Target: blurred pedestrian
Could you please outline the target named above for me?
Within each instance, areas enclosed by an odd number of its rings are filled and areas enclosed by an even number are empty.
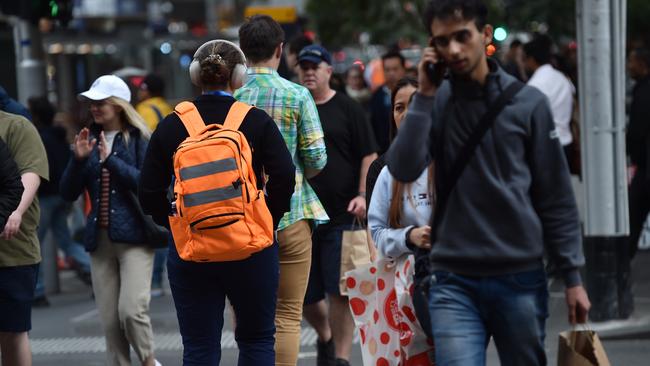
[[[90,89],[80,94],[80,99],[87,102],[94,122],[87,128],[83,128],[75,138],[72,157],[61,178],[61,193],[64,199],[74,202],[86,189],[90,195],[91,211],[88,216],[84,238],[84,244],[91,257],[91,271],[94,294],[106,340],[106,353],[109,365],[122,366],[130,365],[130,347],[134,349],[139,361],[145,366],[159,365],[154,356],[153,336],[149,314],[150,291],[154,252],[145,243],[144,225],[129,196],[137,191],[137,186],[150,132],[142,119],[130,104],[131,92],[123,80],[113,75],[104,75],[95,80]]]
[[[40,220],[38,230],[38,236],[42,252],[46,234],[51,230],[56,248],[60,248],[65,253],[67,262],[83,282],[90,285],[90,258],[81,244],[74,241],[71,236],[68,221],[73,206],[61,197],[59,190],[60,179],[71,156],[70,146],[66,140],[66,131],[61,127],[54,126],[53,122],[56,110],[46,97],[34,97],[28,99],[28,107],[33,117],[32,121],[39,133],[47,154],[50,180],[41,183],[38,193],[40,208]],[[45,294],[44,271],[39,267],[38,280],[35,292],[34,306],[49,306],[49,302]]]
[[[323,132],[315,103],[307,89],[280,77],[277,72],[282,53],[284,34],[280,25],[269,16],[253,16],[239,30],[240,44],[251,66],[248,70],[248,81],[235,94],[236,99],[266,111],[274,120],[283,136],[296,167],[295,188],[291,201],[291,211],[285,214],[278,226],[277,238],[279,245],[280,274],[275,323],[277,328],[275,345],[276,365],[283,366],[295,365],[298,358],[303,303],[311,264],[312,240],[312,227],[316,224],[327,223],[328,217],[324,208],[307,180],[318,174],[326,166],[327,158]]]
[[[174,111],[164,98],[164,93],[165,85],[164,81],[160,76],[153,74],[148,74],[138,86],[138,99],[140,102],[136,107],[137,112],[142,116],[150,130],[154,131],[159,123],[168,115]],[[162,284],[163,282],[163,274],[167,256],[168,248],[160,248],[155,250],[154,264],[153,269],[151,291],[151,296],[156,297],[164,295]]]
[[[180,257],[176,247],[184,243],[169,246],[168,274],[183,343],[183,365],[218,365],[221,357],[221,335],[226,296],[233,306],[236,319],[236,340],[240,351],[238,366],[270,366],[275,364],[274,344],[276,303],[279,271],[278,258],[278,245],[273,243],[243,260],[204,262],[185,260]],[[256,191],[265,188],[267,205],[276,228],[285,212],[290,210],[290,200],[295,184],[295,169],[284,141],[274,121],[261,109],[253,108],[245,115],[239,129],[252,148],[252,164],[257,184]],[[229,41],[215,40],[204,43],[196,52],[190,68],[190,77],[193,83],[202,89],[203,94],[192,102],[202,119],[207,123],[224,122],[235,101],[231,94],[243,85],[246,77],[246,60],[242,51]],[[153,134],[142,172],[139,189],[142,206],[159,224],[169,226],[169,214],[183,214],[174,212],[167,195],[174,168],[174,152],[189,135],[177,112],[166,117]],[[199,177],[224,171],[224,160],[219,160],[217,165],[207,163],[187,168],[194,168]],[[226,199],[213,195],[204,197],[212,204]],[[240,195],[231,198],[242,200],[243,191]],[[269,176],[265,186],[264,174]]]
[[[295,36],[289,40],[288,45],[286,52],[286,59],[288,67],[292,72],[294,76],[290,80],[297,83],[299,82],[298,75],[299,71],[298,60],[298,55],[301,50],[305,47],[313,44],[314,42],[311,38],[304,34],[300,34]]]
[[[345,83],[346,83],[345,90],[346,94],[362,106],[365,111],[369,111],[369,104],[371,93],[365,80],[364,77],[362,66],[354,63],[346,72]]]
[[[557,135],[562,146],[567,163],[571,164],[573,160],[573,148],[571,145],[573,141],[570,124],[573,113],[573,107],[575,88],[569,79],[561,72],[554,68],[551,64],[551,39],[545,36],[541,36],[527,43],[523,46],[525,69],[531,75],[527,84],[536,88],[542,92],[548,99]]]
[[[371,112],[370,122],[377,142],[379,147],[379,155],[383,154],[389,147],[389,131],[391,110],[391,92],[395,86],[398,80],[402,79],[406,73],[406,61],[399,51],[394,50],[388,52],[382,56],[382,63],[385,80],[385,84],[376,90],[373,94],[370,101],[370,114]]]
[[[147,74],[138,87],[138,100],[139,102],[136,107],[137,112],[141,115],[150,130],[154,131],[159,123],[164,119],[164,117],[173,112],[173,108],[168,104],[164,97],[165,85],[164,79],[155,74]]]
[[[3,365],[31,366],[31,355],[28,336],[28,332],[31,328],[31,312],[38,271],[38,264],[41,260],[40,249],[37,233],[39,222],[39,204],[37,193],[41,180],[49,180],[49,175],[46,152],[36,129],[31,122],[21,116],[0,111],[0,139],[4,140],[18,168],[24,190],[18,206],[9,214],[0,236],[0,315],[0,349]],[[15,205],[8,205],[3,208],[7,210]]]
[[[332,74],[331,57],[326,49],[317,44],[303,48],[298,57],[300,83],[311,92],[317,107],[325,137],[328,163],[321,173],[309,181],[323,205],[330,219],[330,223],[316,227],[313,237],[312,262],[305,302],[304,316],[318,334],[318,365],[349,365],[349,361],[354,325],[347,298],[341,295],[339,289],[342,235],[344,230],[349,230],[354,218],[364,221],[366,214],[365,189],[368,167],[377,156],[377,148],[371,128],[360,105],[348,97],[331,89],[329,83]],[[329,307],[324,300],[327,295]]]
[[[626,145],[627,153],[630,163],[631,178],[628,191],[630,230],[629,240],[626,248],[618,248],[619,262],[619,292],[619,314],[621,318],[627,318],[634,312],[634,302],[631,290],[631,262],[637,252],[639,239],[646,219],[650,210],[650,152],[650,124],[648,120],[650,113],[650,50],[643,48],[639,48],[631,51],[629,55],[627,68],[631,78],[636,81],[632,94],[632,101],[629,114],[629,122],[626,133]]]
[[[510,44],[508,50],[504,55],[503,66],[504,71],[518,79],[520,81],[524,82],[528,80],[528,76],[526,72],[524,64],[524,60],[523,43],[518,39],[514,39]]]
[[[31,121],[31,115],[26,107],[21,104],[9,96],[5,89],[0,86],[0,110],[10,113],[20,115]]]
[[[543,259],[546,253],[563,277],[566,285],[565,293],[570,323],[585,323],[591,305],[581,282],[579,269],[584,263],[578,214],[569,174],[547,100],[537,89],[523,85],[486,57],[485,48],[493,39],[493,27],[487,23],[487,6],[483,0],[435,0],[430,2],[423,17],[432,42],[424,51],[419,66],[419,87],[398,134],[387,155],[388,168],[397,181],[414,182],[434,159],[436,163],[436,205],[431,226],[431,267],[429,304],[437,365],[480,365],[485,363],[487,339],[493,337],[502,364],[523,365],[545,365],[545,322],[548,315],[548,291]],[[445,65],[451,76],[444,81]]]

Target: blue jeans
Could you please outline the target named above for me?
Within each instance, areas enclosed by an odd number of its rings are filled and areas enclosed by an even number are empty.
[[[179,257],[173,242],[169,248],[167,267],[170,286],[175,305],[184,348],[183,359],[183,366],[215,366],[220,364],[221,351],[220,340],[224,321],[223,314],[227,296],[234,309],[236,320],[235,338],[239,349],[238,366],[275,366],[274,342],[275,328],[274,324],[279,274],[278,243],[276,243],[244,260],[228,262],[201,263],[184,261]]]
[[[502,366],[527,365],[525,366],[546,365],[546,358],[544,349],[545,323],[548,313],[548,293],[545,271],[538,270],[507,275],[487,277],[469,277],[442,271],[435,271],[431,278],[429,297],[429,307],[435,346],[436,366],[484,366],[486,362],[486,348],[490,338],[493,337]]]
[[[37,234],[41,247],[41,254],[43,251],[44,240],[48,231],[52,230],[53,235],[56,245],[64,252],[66,256],[72,258],[79,267],[81,271],[90,273],[90,259],[88,254],[80,243],[74,242],[71,236],[67,221],[71,210],[71,204],[65,201],[58,195],[53,196],[39,197],[40,211],[40,220]],[[43,271],[39,269],[38,274],[35,295],[37,297],[43,296],[45,292],[43,275]]]

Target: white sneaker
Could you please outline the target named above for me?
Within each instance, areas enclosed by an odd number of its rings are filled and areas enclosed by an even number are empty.
[[[154,359],[155,365],[156,366],[162,366],[162,365],[158,360]]]

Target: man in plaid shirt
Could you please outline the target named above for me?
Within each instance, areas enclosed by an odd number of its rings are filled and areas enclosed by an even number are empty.
[[[280,245],[280,275],[276,316],[276,366],[296,365],[299,348],[303,302],[307,286],[311,263],[311,253],[312,249],[311,230],[313,224],[326,223],[329,219],[313,188],[308,184],[307,179],[315,176],[325,167],[327,160],[324,136],[316,106],[309,91],[305,88],[280,77],[277,71],[282,55],[284,33],[279,24],[270,16],[253,16],[239,29],[240,45],[251,65],[248,71],[248,80],[243,87],[236,91],[235,98],[264,110],[273,118],[282,134],[296,166],[296,185],[291,201],[291,211],[285,214],[279,224],[277,238]]]

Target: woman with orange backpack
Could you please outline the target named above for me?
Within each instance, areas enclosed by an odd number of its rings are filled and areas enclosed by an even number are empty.
[[[151,139],[142,170],[139,190],[141,206],[157,223],[170,227],[174,238],[174,245],[170,245],[167,264],[169,280],[184,346],[183,365],[218,365],[221,357],[220,340],[226,296],[233,306],[237,324],[235,336],[240,351],[238,365],[274,366],[275,305],[279,274],[278,246],[274,239],[274,231],[283,214],[289,210],[290,198],[294,189],[295,166],[275,122],[263,111],[235,101],[232,92],[242,86],[246,77],[245,55],[237,46],[225,40],[213,40],[202,45],[196,52],[190,68],[190,76],[193,83],[202,89],[203,94],[191,102],[183,102],[159,124]],[[167,195],[173,176],[174,186],[171,202]]]

